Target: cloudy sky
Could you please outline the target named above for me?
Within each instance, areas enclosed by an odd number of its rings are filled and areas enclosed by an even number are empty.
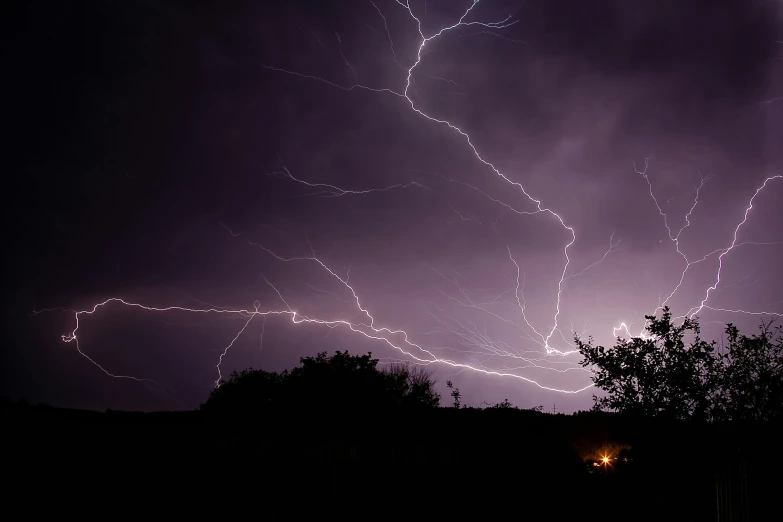
[[[205,400],[220,370],[292,368],[302,356],[341,349],[389,360],[429,363],[440,385],[452,379],[470,406],[507,399],[519,406],[571,411],[592,405],[589,376],[572,353],[574,332],[610,345],[614,328],[626,322],[632,335],[666,298],[676,316],[698,311],[706,333],[715,339],[729,320],[750,333],[766,316],[736,311],[783,313],[783,206],[783,146],[783,7],[776,1],[480,1],[467,13],[472,1],[350,2],[82,2],[19,2],[5,23],[12,40],[3,51],[8,77],[3,87],[11,137],[4,212],[7,273],[1,393],[16,398],[84,408],[192,409]],[[76,327],[74,310],[88,310],[111,297],[153,308],[219,309],[223,312],[153,311],[112,301],[79,318],[78,342],[62,342]],[[751,199],[769,177],[737,235]]]

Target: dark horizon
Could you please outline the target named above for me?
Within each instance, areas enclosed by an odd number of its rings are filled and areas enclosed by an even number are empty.
[[[276,371],[296,366],[300,358],[324,351],[371,352],[383,361],[415,359],[334,321],[369,322],[350,292],[352,288],[379,328],[404,331],[419,348],[406,344],[400,333],[379,335],[425,361],[433,356],[473,368],[432,363],[442,396],[451,379],[471,406],[508,400],[521,407],[569,412],[591,407],[590,377],[574,355],[549,355],[545,348],[568,351],[573,330],[609,346],[623,321],[638,335],[642,322],[677,286],[685,265],[666,225],[686,257],[693,265],[669,303],[676,316],[695,311],[714,284],[700,316],[705,337],[718,340],[729,321],[748,334],[783,311],[783,281],[780,274],[783,173],[783,7],[771,1],[667,2],[533,2],[481,0],[463,21],[502,24],[458,27],[428,42],[408,91],[405,82],[421,41],[416,18],[426,38],[458,22],[472,1],[412,3],[412,12],[392,0],[326,4],[318,2],[129,2],[13,2],[5,27],[6,96],[11,133],[4,239],[10,264],[3,305],[6,324],[0,395],[59,406],[101,410],[187,410],[199,407],[214,385],[222,352],[236,338],[221,363],[222,375],[251,366]],[[153,379],[157,384],[111,378],[60,338],[75,329],[74,313],[117,297],[152,307],[177,307],[275,311],[265,318],[244,315],[145,311],[113,303],[81,318],[79,340],[83,352],[111,373]],[[430,117],[448,121],[469,134],[486,166],[457,131],[413,111],[410,102]],[[566,270],[563,250],[572,238],[559,219],[576,231]],[[554,213],[539,212],[520,187]],[[750,200],[767,179],[738,233]],[[332,325],[294,324],[305,317]],[[349,87],[356,83],[389,93]]]

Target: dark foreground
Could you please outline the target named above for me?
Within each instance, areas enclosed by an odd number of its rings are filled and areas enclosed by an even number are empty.
[[[124,515],[255,517],[281,512],[291,516],[336,510],[365,518],[461,515],[485,519],[560,520],[768,520],[780,512],[781,430],[776,426],[710,426],[640,422],[608,414],[549,415],[523,410],[438,409],[427,413],[353,417],[286,416],[256,421],[211,417],[200,412],[104,413],[6,404],[2,410],[4,472],[8,504],[18,504],[27,517],[42,514],[114,517]],[[596,466],[593,461],[606,454],[612,461]]]

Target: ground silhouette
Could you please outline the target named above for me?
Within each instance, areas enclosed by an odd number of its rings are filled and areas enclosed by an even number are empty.
[[[6,470],[15,484],[8,492],[12,504],[31,492],[59,503],[88,500],[85,513],[99,501],[111,506],[174,506],[172,513],[205,515],[208,509],[236,509],[247,504],[292,515],[312,511],[363,516],[479,516],[486,518],[609,520],[760,520],[777,511],[778,472],[783,463],[779,448],[781,425],[770,402],[775,397],[779,341],[766,334],[745,338],[729,325],[727,342],[720,351],[696,338],[686,346],[684,334],[699,331],[696,321],[674,327],[667,310],[661,319],[651,318],[650,340],[621,340],[611,350],[580,343],[585,359],[594,358],[597,385],[607,391],[608,400],[596,399],[597,410],[611,408],[619,412],[589,411],[567,415],[517,408],[508,400],[481,408],[464,407],[465,397],[448,382],[450,400],[441,406],[431,373],[419,366],[381,365],[371,356],[338,352],[303,358],[298,367],[281,372],[248,369],[236,372],[214,389],[199,410],[188,412],[90,412],[1,400]],[[747,414],[759,407],[764,414]]]

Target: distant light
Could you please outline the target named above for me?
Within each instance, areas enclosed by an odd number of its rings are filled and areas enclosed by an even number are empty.
[[[604,464],[608,464],[610,460],[610,458],[606,456],[604,456],[602,457],[602,461]]]

